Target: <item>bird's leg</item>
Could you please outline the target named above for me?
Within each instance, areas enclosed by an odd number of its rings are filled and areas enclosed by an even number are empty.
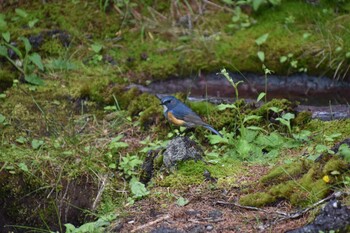
[[[183,132],[186,137],[188,133],[192,132],[193,133],[194,132],[194,128],[193,127],[190,127],[186,128]]]

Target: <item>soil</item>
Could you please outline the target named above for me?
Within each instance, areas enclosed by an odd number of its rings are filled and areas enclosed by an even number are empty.
[[[159,198],[148,198],[140,201],[128,209],[128,216],[113,227],[112,232],[192,232],[284,232],[307,224],[309,213],[298,219],[287,220],[283,220],[280,215],[276,214],[276,211],[288,212],[292,212],[296,211],[285,201],[280,201],[272,206],[261,208],[261,210],[250,210],[230,204],[235,203],[242,192],[240,188],[234,188],[229,191],[225,190],[212,190],[209,188],[210,184],[210,180],[198,186],[192,187],[185,192],[180,194],[175,190],[169,192],[176,197],[182,197],[188,200],[188,204],[184,206],[180,206],[176,204],[176,199],[168,203],[159,203]],[[255,172],[249,177],[242,178],[246,181],[258,180],[260,176],[267,172],[266,167],[260,166],[255,166],[250,169]]]

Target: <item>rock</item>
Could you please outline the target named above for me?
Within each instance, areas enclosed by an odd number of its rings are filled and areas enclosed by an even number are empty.
[[[332,200],[325,206],[321,212],[315,219],[312,223],[300,228],[288,231],[285,233],[311,233],[328,232],[332,231],[336,232],[343,233],[349,232],[350,228],[350,209],[346,206],[342,206],[340,201],[336,200]]]
[[[165,166],[169,169],[175,166],[178,162],[192,159],[196,161],[201,160],[202,160],[203,154],[204,154],[202,150],[195,142],[191,140],[187,137],[177,137],[173,139],[172,139],[167,146],[165,151],[163,154],[163,162]]]

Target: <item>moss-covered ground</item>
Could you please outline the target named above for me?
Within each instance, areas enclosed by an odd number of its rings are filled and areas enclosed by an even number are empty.
[[[205,154],[204,161],[185,161],[170,173],[159,166],[159,157],[155,157],[153,177],[145,187],[137,181],[142,170],[141,164],[148,155],[162,150],[170,138],[181,134],[178,128],[169,125],[165,120],[157,97],[134,88],[131,84],[146,85],[153,81],[193,74],[217,71],[224,67],[233,71],[263,73],[262,64],[278,74],[305,72],[315,75],[327,75],[336,79],[349,80],[350,54],[350,6],[348,2],[321,0],[316,6],[300,0],[283,1],[277,6],[263,5],[256,11],[249,5],[239,7],[218,1],[66,1],[26,1],[16,0],[2,3],[0,11],[0,203],[3,209],[0,213],[0,226],[13,225],[0,229],[7,232],[15,229],[68,232],[68,222],[78,227],[86,223],[95,223],[96,231],[108,225],[112,231],[127,231],[134,228],[129,220],[136,212],[141,214],[136,226],[144,225],[142,211],[167,212],[190,203],[196,209],[204,199],[206,204],[224,199],[245,205],[272,208],[282,205],[291,209],[308,206],[336,190],[349,189],[349,147],[332,147],[350,136],[350,120],[342,120],[324,122],[310,119],[310,113],[294,113],[294,104],[286,100],[274,100],[259,107],[243,101],[221,108],[206,102],[186,102],[196,112],[225,136],[222,140],[205,129],[198,128],[188,135],[201,146]],[[233,223],[245,230],[249,219],[241,217]],[[187,93],[174,93],[185,102]],[[31,44],[29,50],[22,37],[28,38]],[[264,59],[258,57],[257,52],[264,53]],[[286,113],[297,114],[288,119]],[[260,38],[268,33],[266,42]],[[34,85],[39,78],[41,85]],[[100,225],[105,219],[108,224]],[[260,220],[253,221],[257,226]],[[322,159],[316,160],[322,154]]]

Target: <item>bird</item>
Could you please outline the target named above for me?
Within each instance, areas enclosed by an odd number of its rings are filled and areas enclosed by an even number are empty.
[[[163,105],[164,111],[164,115],[167,120],[174,124],[178,126],[184,126],[188,128],[192,128],[197,126],[201,126],[222,137],[222,135],[210,125],[206,123],[193,111],[186,105],[174,96],[165,96],[161,98],[160,99],[162,107]]]

